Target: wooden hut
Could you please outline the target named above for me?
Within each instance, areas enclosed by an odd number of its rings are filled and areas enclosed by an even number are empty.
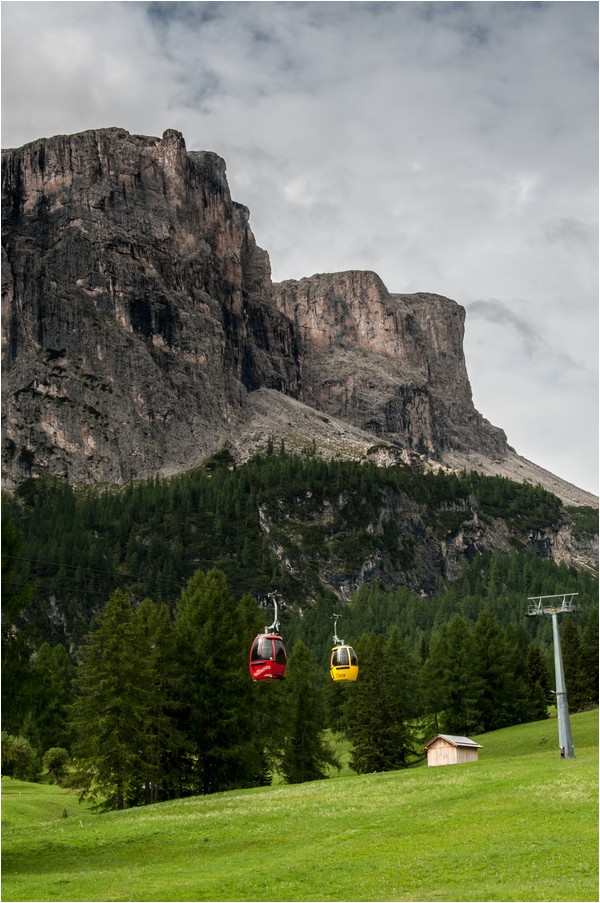
[[[478,750],[483,746],[466,737],[442,734],[438,734],[423,747],[427,752],[428,766],[437,766],[467,763],[478,760]]]

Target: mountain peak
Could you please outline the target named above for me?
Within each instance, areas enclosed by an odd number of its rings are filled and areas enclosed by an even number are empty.
[[[279,393],[292,432],[330,423],[327,447],[335,446],[335,430],[354,434],[341,456],[352,446],[358,459],[377,443],[388,447],[397,460],[449,467],[469,461],[495,473],[518,471],[503,431],[489,424],[474,408],[463,352],[464,309],[451,299],[431,293],[392,294],[375,272],[355,270],[272,283],[268,253],[255,244],[246,207],[231,200],[224,159],[209,151],[188,151],[182,133],[167,128],[161,138],[133,135],[117,127],[43,139],[3,152],[2,216],[3,459],[5,486],[10,489],[27,477],[51,474],[76,482],[119,483],[156,474],[175,473],[194,466],[226,444],[237,449],[240,434],[257,450],[282,428],[281,420],[256,407],[257,392]]]

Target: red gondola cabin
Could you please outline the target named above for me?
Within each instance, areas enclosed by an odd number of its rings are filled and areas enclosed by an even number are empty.
[[[287,659],[283,639],[278,634],[259,634],[255,638],[251,648],[249,665],[251,676],[254,681],[270,679],[284,680]]]

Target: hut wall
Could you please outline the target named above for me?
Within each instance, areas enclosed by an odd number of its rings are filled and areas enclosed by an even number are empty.
[[[459,750],[450,744],[442,740],[438,740],[435,744],[428,749],[428,766],[437,766],[455,764],[458,762],[457,754]]]
[[[478,760],[478,749],[476,748],[458,747],[455,751],[457,755],[456,760],[457,764],[467,763]]]

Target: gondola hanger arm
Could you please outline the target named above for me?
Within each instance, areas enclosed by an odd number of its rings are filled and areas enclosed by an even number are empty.
[[[277,595],[274,591],[273,593],[268,593],[267,596],[274,604],[274,619],[273,623],[269,626],[265,628],[265,634],[274,631],[279,633],[279,623],[278,614]]]
[[[338,638],[337,633],[337,621],[341,616],[334,613],[332,617],[334,621],[334,632],[333,641],[334,645],[344,645],[343,639]]]

